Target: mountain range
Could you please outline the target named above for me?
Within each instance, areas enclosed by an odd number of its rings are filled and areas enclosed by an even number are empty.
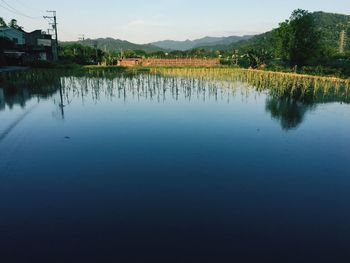
[[[151,43],[151,45],[156,46],[163,49],[170,50],[178,50],[183,51],[190,50],[195,48],[199,48],[204,46],[208,47],[213,46],[217,46],[221,45],[223,46],[238,42],[240,41],[247,40],[253,37],[252,35],[247,35],[245,36],[240,36],[218,37],[209,37],[209,36],[202,38],[194,40],[177,41],[171,40],[160,41]]]
[[[221,37],[206,37],[194,40],[177,41],[171,40],[160,41],[147,44],[136,44],[123,40],[110,38],[88,39],[83,41],[69,42],[61,42],[62,45],[77,43],[84,45],[91,46],[97,45],[97,47],[105,51],[109,51],[120,52],[120,50],[142,50],[148,53],[160,51],[168,51],[179,50],[184,51],[198,48],[202,48],[210,50],[224,50],[256,48],[260,48],[271,44],[272,31],[270,31],[265,33],[253,36],[254,35]],[[317,28],[319,29],[323,43],[332,49],[336,49],[339,45],[339,35],[342,30],[346,30],[349,37],[350,35],[350,16],[348,15],[337,14],[321,12],[314,12],[312,14]],[[348,43],[346,47],[346,51],[350,51],[350,44]]]
[[[121,50],[125,50],[129,49],[134,50],[142,50],[149,53],[160,51],[172,51],[177,50],[184,51],[193,49],[201,47],[224,46],[234,43],[252,38],[253,36],[248,35],[246,36],[240,36],[218,37],[206,37],[194,40],[177,41],[171,40],[160,41],[147,44],[137,44],[122,40],[112,38],[108,38],[88,39],[76,41],[68,42],[61,42],[62,45],[67,45],[76,43],[84,45],[94,47],[96,44],[99,49],[107,51],[118,52]]]
[[[63,42],[59,43],[62,45],[79,44],[87,46],[94,47],[96,44],[98,48],[104,51],[116,52],[120,52],[122,50],[142,50],[148,53],[151,53],[159,51],[165,51],[163,49],[151,44],[137,44],[124,40],[116,39],[108,37],[109,38],[88,39],[76,41]]]

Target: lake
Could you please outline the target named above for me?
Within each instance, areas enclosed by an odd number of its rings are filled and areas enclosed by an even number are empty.
[[[211,81],[200,78],[141,74],[137,75],[119,75],[112,78],[77,76],[66,76],[33,85],[0,85],[0,262],[350,262],[350,105],[346,100],[327,98],[314,98],[306,101],[287,97],[276,96],[267,90],[259,90],[242,81]]]

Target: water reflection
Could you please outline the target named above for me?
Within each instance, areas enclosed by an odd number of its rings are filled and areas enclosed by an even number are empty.
[[[102,97],[111,100],[122,99],[125,103],[129,100],[146,100],[154,102],[163,103],[168,100],[172,100],[176,101],[181,100],[191,101],[192,99],[203,100],[201,101],[213,100],[217,101],[222,100],[227,100],[236,93],[241,84],[237,82],[233,84],[214,82],[206,82],[199,79],[168,78],[164,78],[156,75],[140,75],[136,77],[120,77],[112,80],[96,78],[78,78],[72,77],[62,78],[63,94],[64,99],[69,100],[80,98],[83,103],[86,98],[98,103]],[[249,93],[249,88],[244,91]]]
[[[103,254],[107,262],[117,254],[116,262],[141,261],[130,257],[136,252],[161,254],[158,262],[175,253],[188,257],[188,250],[203,257],[204,261],[223,262],[236,253],[243,256],[279,249],[283,252],[290,244],[304,248],[313,255],[319,255],[320,250],[329,251],[329,259],[340,253],[339,247],[348,247],[350,235],[348,225],[350,214],[348,207],[350,178],[349,155],[350,142],[349,105],[318,107],[321,102],[342,101],[336,98],[310,97],[310,101],[281,97],[265,90],[259,91],[243,82],[231,81],[207,81],[200,78],[166,77],[143,74],[135,76],[122,75],[111,78],[96,76],[60,76],[45,82],[1,85],[0,138],[0,222],[0,245],[10,258],[22,251],[26,258],[15,262],[27,262],[29,254],[36,258],[43,253],[67,255],[84,255],[76,262],[92,262],[89,250],[100,259]],[[288,133],[283,130],[299,128],[303,121],[302,128]],[[209,261],[203,250],[213,256]],[[294,255],[296,249],[290,249],[289,254]],[[340,234],[348,239],[339,240]]]
[[[27,101],[37,97],[38,100],[51,98],[57,109],[57,116],[63,120],[65,117],[65,107],[74,101],[78,101],[83,104],[87,101],[92,101],[97,104],[102,98],[110,100],[121,100],[125,103],[129,101],[146,101],[160,103],[164,103],[168,101],[186,101],[190,102],[195,99],[203,102],[210,101],[230,103],[233,97],[241,96],[242,100],[246,100],[251,96],[260,96],[261,94],[248,85],[238,81],[234,82],[224,81],[210,81],[199,78],[163,77],[158,75],[142,74],[136,75],[122,75],[113,78],[89,77],[77,77],[73,76],[65,77],[52,77],[49,82],[41,83],[34,83],[10,84],[0,87],[0,111],[6,110],[6,106],[11,110],[16,104],[25,109]],[[262,95],[267,96],[265,109],[275,119],[279,122],[283,130],[297,129],[303,121],[306,113],[316,108],[318,103],[341,101],[341,99],[332,97],[310,97],[306,100],[299,100],[285,96],[281,97],[272,93],[268,94],[265,93]]]
[[[38,84],[34,85],[20,84],[8,84],[0,87],[0,110],[5,110],[6,104],[10,110],[17,105],[23,108],[26,106],[26,102],[34,98],[40,99],[44,99],[49,98],[56,94],[59,89],[60,85],[60,78],[56,78],[51,80],[51,84]]]
[[[292,98],[279,98],[275,96],[269,96],[266,101],[266,111],[270,113],[272,117],[280,122],[281,127],[285,130],[289,130],[298,128],[303,121],[306,113],[316,108],[316,104],[311,103],[310,105],[305,102],[301,102],[296,100]]]

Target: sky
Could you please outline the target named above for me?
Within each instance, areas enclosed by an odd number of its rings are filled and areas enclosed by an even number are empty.
[[[111,37],[121,39],[140,44],[169,39],[178,40],[195,39],[206,36],[223,36],[253,34],[265,32],[277,27],[279,22],[283,21],[289,17],[293,10],[299,8],[311,11],[323,11],[350,15],[350,0],[248,0],[244,1],[226,0],[102,0],[96,1],[81,0],[0,0],[0,16],[8,21],[12,18],[18,19],[18,24],[28,31],[39,29],[45,30],[49,27],[48,22],[42,16],[47,15],[46,10],[57,10],[59,41],[77,40],[83,33],[86,38]]]

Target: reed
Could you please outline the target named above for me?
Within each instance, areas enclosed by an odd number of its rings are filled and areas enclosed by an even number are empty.
[[[152,68],[150,73],[166,76],[180,76],[192,78],[200,78],[208,81],[212,80],[237,81],[245,82],[259,90],[267,90],[272,93],[279,96],[288,96],[301,99],[309,97],[320,96],[337,96],[348,100],[350,93],[350,82],[349,80],[332,77],[315,76],[291,73],[287,73],[267,71],[235,68],[221,68],[217,67],[215,68]]]
[[[213,84],[220,82],[226,85],[240,82],[254,88],[259,91],[267,91],[271,94],[281,97],[290,97],[295,99],[304,100],[314,99],[319,100],[334,101],[335,99],[339,101],[350,101],[350,80],[331,77],[327,77],[267,71],[235,68],[213,67],[192,67],[188,68],[180,67],[176,68],[172,67],[137,68],[123,68],[119,67],[105,68],[96,68],[89,67],[72,70],[33,70],[21,72],[11,72],[0,74],[0,86],[11,85],[37,86],[41,84],[49,84],[58,79],[72,76],[76,77],[99,78],[112,80],[116,78],[125,76],[146,75],[155,75],[185,78],[193,81],[210,82]]]

